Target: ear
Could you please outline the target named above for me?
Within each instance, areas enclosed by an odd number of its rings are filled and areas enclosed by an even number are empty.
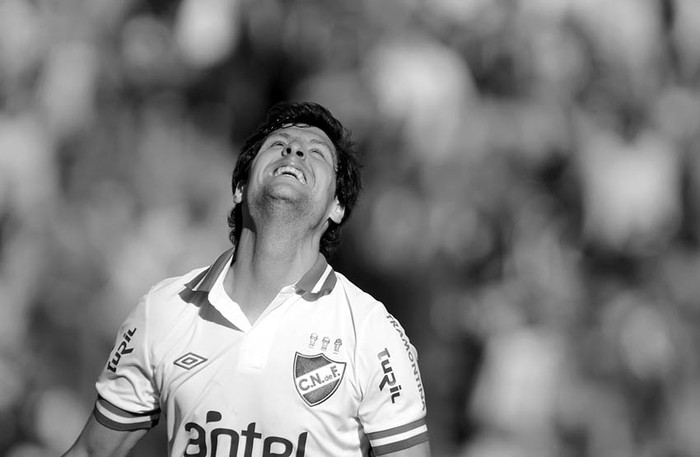
[[[335,199],[330,212],[329,217],[335,224],[340,224],[343,219],[345,210],[344,206],[340,204],[337,198]]]
[[[233,194],[233,201],[236,205],[241,203],[243,200],[243,192],[244,186],[242,183],[238,183],[235,190]]]

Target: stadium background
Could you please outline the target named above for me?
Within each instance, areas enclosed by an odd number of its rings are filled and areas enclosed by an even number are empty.
[[[700,456],[700,276],[700,92],[700,3],[695,0],[296,0],[60,0],[0,0],[0,455],[11,457],[53,457],[69,447],[90,412],[94,398],[93,382],[107,358],[119,323],[151,283],[207,263],[228,246],[225,217],[230,205],[229,177],[238,146],[272,103],[284,99],[311,99],[325,104],[354,130],[365,162],[365,194],[344,233],[344,245],[332,263],[382,301],[403,323],[418,350],[427,394],[432,445],[436,457]],[[165,456],[162,424],[135,449],[133,456]]]

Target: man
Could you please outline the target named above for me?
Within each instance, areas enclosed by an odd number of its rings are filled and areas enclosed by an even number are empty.
[[[92,416],[66,456],[124,456],[158,420],[162,410],[166,418],[170,456],[330,456],[334,457],[379,455],[425,457],[430,455],[425,417],[426,407],[415,351],[399,323],[379,303],[329,266],[326,259],[338,241],[338,229],[348,218],[360,191],[360,173],[348,132],[325,108],[313,103],[282,103],[272,108],[266,120],[246,142],[234,168],[232,183],[234,207],[229,216],[230,237],[234,246],[211,265],[159,283],[144,296],[120,329],[116,344],[97,383],[98,398]]]

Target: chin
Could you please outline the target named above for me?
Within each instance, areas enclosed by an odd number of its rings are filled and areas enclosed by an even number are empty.
[[[270,215],[282,213],[287,213],[299,215],[306,213],[309,205],[309,199],[307,195],[290,185],[275,185],[273,186],[268,186],[255,195],[250,197],[249,202],[251,213],[257,213],[261,215]]]
[[[292,183],[283,183],[269,186],[264,190],[263,194],[269,198],[275,200],[283,200],[293,202],[308,200],[308,197],[302,189],[299,189],[299,185]]]

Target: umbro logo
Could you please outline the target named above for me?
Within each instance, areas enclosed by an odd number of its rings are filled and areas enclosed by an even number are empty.
[[[188,352],[190,353],[185,354],[174,361],[174,364],[179,367],[189,370],[195,367],[200,365],[208,360],[208,359],[198,355],[192,352]]]

